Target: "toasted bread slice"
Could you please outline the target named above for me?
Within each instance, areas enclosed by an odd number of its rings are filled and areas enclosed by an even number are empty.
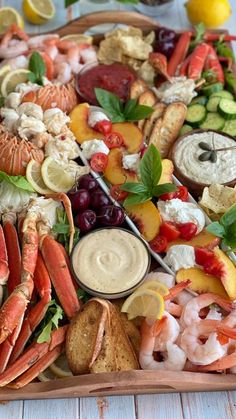
[[[129,339],[131,343],[137,357],[138,357],[140,348],[141,338],[140,332],[136,325],[131,321],[133,320],[128,320],[127,315],[126,313],[120,313],[120,319],[121,317],[122,324]]]
[[[148,89],[148,85],[146,83],[143,79],[137,79],[131,84],[130,91],[130,99],[138,99],[140,95]]]
[[[147,119],[146,119],[143,129],[144,142],[145,140],[147,143],[149,138],[154,125],[158,119],[162,116],[166,108],[166,105],[163,103],[159,102],[154,106],[154,110],[150,117]]]
[[[138,99],[138,103],[141,105],[149,106],[153,106],[157,101],[157,99],[154,93],[151,89],[147,89],[140,95]],[[138,121],[138,126],[142,131],[145,121],[145,119],[143,119]]]
[[[183,124],[186,116],[187,109],[186,105],[181,102],[174,102],[167,107],[163,115],[162,122],[160,118],[154,126],[150,136],[149,145],[150,143],[154,144],[159,151],[162,157],[163,158],[167,157],[169,153],[171,147],[178,135],[179,131]]]
[[[97,357],[101,349],[105,327],[106,321],[108,314],[108,308],[99,301],[94,299],[85,304],[72,320],[69,327],[66,340],[66,355],[69,366],[73,374],[77,375],[80,374],[88,373],[92,364]]]

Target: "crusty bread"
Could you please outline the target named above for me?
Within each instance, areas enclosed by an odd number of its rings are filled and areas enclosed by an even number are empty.
[[[149,144],[154,144],[159,151],[163,159],[168,156],[171,147],[173,143],[176,139],[181,128],[184,122],[186,116],[187,108],[185,104],[181,102],[174,102],[169,105],[166,109],[162,117],[158,119],[153,128],[149,140]]]
[[[72,320],[67,333],[66,344],[66,355],[70,369],[75,375],[87,373],[89,372],[90,368],[101,349],[103,336],[108,312],[107,308],[98,301],[94,300],[90,300],[87,304],[85,304]]]
[[[133,322],[132,320],[128,320],[127,315],[126,313],[120,313],[120,317],[122,322],[122,324],[129,339],[131,343],[137,357],[139,356],[140,345],[141,341],[141,337],[140,332],[138,328]]]
[[[142,139],[148,143],[150,135],[155,123],[163,114],[166,108],[166,106],[164,103],[158,102],[158,103],[154,105],[154,110],[150,117],[149,118],[145,120],[145,123],[143,129],[143,134],[144,138]]]
[[[130,91],[130,99],[138,99],[140,95],[148,89],[148,87],[145,81],[141,79],[137,79],[131,84]]]
[[[147,89],[139,96],[138,100],[138,104],[152,107],[157,101],[156,95],[154,93],[151,89]],[[143,119],[138,121],[138,128],[142,130],[144,126],[145,122],[145,119]]]

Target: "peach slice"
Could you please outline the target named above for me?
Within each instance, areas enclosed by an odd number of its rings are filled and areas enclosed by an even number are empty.
[[[125,208],[127,213],[133,221],[137,226],[140,232],[146,241],[150,241],[155,238],[159,231],[161,223],[161,217],[157,208],[150,200],[146,202],[134,205],[126,206]]]
[[[220,239],[209,232],[205,229],[203,229],[198,235],[194,236],[191,240],[187,241],[185,240],[180,238],[168,243],[167,251],[171,246],[176,245],[182,245],[180,244],[196,247],[205,247],[209,249],[213,249],[215,247],[219,244]]]
[[[233,300],[236,299],[236,268],[234,264],[229,258],[222,250],[217,247],[213,250],[218,261],[222,263],[223,265],[223,270],[224,272],[221,278],[222,283],[229,297],[229,298]]]
[[[102,139],[104,138],[103,134],[99,133],[99,132],[92,129],[88,124],[89,104],[87,103],[81,103],[74,108],[70,114],[71,121],[70,122],[70,128],[77,140],[81,145],[84,141],[94,139]]]
[[[113,148],[108,155],[108,163],[106,169],[104,173],[105,178],[113,185],[119,184],[123,184],[125,182],[136,182],[137,180],[137,176],[135,172],[124,169],[122,165],[122,157],[123,155],[121,149],[117,148]]]
[[[192,267],[194,268],[182,269],[179,270],[176,275],[176,280],[178,284],[185,280],[190,279],[191,283],[189,287],[191,290],[196,292],[200,294],[211,292],[216,294],[224,298],[229,298],[220,279],[206,273],[201,269],[197,267]]]
[[[174,171],[174,166],[171,160],[167,159],[163,159],[162,162],[162,172],[161,177],[158,183],[158,184],[173,183],[172,175]]]
[[[134,124],[130,122],[123,122],[121,123],[114,123],[112,126],[112,131],[120,133],[123,137],[124,139],[124,143],[127,150],[130,154],[137,153],[140,151],[143,141],[143,136],[141,130]]]

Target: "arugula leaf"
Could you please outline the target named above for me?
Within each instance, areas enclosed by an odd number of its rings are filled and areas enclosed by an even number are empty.
[[[222,40],[220,40],[215,43],[215,47],[216,49],[217,55],[230,58],[234,61],[234,54],[232,50],[227,43]]]
[[[190,45],[190,49],[191,51],[199,44],[204,41],[204,37],[206,29],[204,23],[199,23],[199,24],[195,26],[195,38],[191,41]]]
[[[35,192],[35,191],[31,185],[24,176],[19,175],[17,176],[11,176],[7,174],[4,172],[0,171],[0,181],[2,181],[4,180],[18,188],[28,192]]]
[[[123,102],[119,99],[119,97],[108,91],[104,89],[99,88],[95,88],[95,92],[97,100],[102,107],[108,114],[112,122],[137,121],[145,118],[149,116],[153,112],[153,108],[148,106],[142,105],[137,104],[137,101],[133,99],[128,100],[124,106]]]
[[[142,183],[138,183],[128,182],[124,184],[119,188],[122,190],[133,193],[133,194],[148,193],[148,188]]]
[[[124,202],[124,203],[125,208],[127,206],[133,205],[146,202],[147,201],[151,199],[151,195],[147,193],[141,193],[139,194],[132,194],[127,197]]]
[[[43,76],[45,76],[46,72],[46,66],[44,61],[42,57],[39,52],[35,51],[31,54],[31,55],[28,68],[29,68],[30,72],[28,76],[29,80],[40,85],[43,85]]]
[[[225,234],[225,230],[223,226],[218,222],[214,222],[212,223],[206,227],[206,230],[211,233],[218,237],[219,237],[223,238]]]
[[[41,343],[50,341],[51,334],[52,330],[57,329],[58,327],[59,319],[60,321],[63,317],[63,311],[61,307],[57,304],[55,300],[51,300],[48,306],[48,309],[46,314],[49,318],[48,322],[43,328],[41,332],[38,336],[37,339],[37,343]]]
[[[236,204],[235,204],[221,217],[220,222],[225,228],[226,228],[235,223],[236,221]]]
[[[140,173],[141,179],[144,185],[146,185],[151,192],[153,188],[157,185],[162,173],[162,166],[160,154],[157,149],[152,143],[148,148],[140,162]]]
[[[70,229],[68,220],[66,214],[64,210],[58,207],[56,211],[57,215],[57,223],[53,225],[52,230],[53,232],[58,234],[57,240],[64,246],[67,252],[68,252],[69,248],[69,241]],[[79,240],[79,236],[80,232],[78,228],[76,226],[75,228],[75,232],[74,236],[73,245],[77,244]]]
[[[158,185],[153,188],[153,196],[155,196],[157,197],[165,193],[173,192],[176,191],[176,187],[175,185],[170,183],[165,183],[167,184]]]
[[[85,303],[91,298],[87,292],[80,288],[76,291],[77,295],[77,296],[79,300],[83,300],[84,304]]]

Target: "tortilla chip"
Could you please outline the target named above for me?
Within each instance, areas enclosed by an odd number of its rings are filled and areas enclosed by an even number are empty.
[[[236,203],[236,186],[233,188],[218,184],[213,184],[208,187],[205,187],[203,193],[202,197],[199,203],[206,211],[209,215],[209,217],[213,219],[217,219],[229,209],[233,205]]]
[[[151,45],[154,43],[155,37],[155,33],[156,32],[152,31],[145,37],[144,38],[144,42]]]
[[[155,72],[153,68],[149,62],[148,60],[143,62],[138,71],[138,76],[144,80],[148,85],[153,85],[155,74]]]
[[[115,38],[108,38],[108,39],[101,41],[98,52],[98,60],[103,63],[106,64],[110,64],[114,62],[122,62],[122,49],[121,51],[119,40]]]
[[[143,41],[142,38],[135,36],[126,36],[121,38],[120,39],[120,45],[122,49],[123,54],[127,55],[127,56],[141,60],[147,60],[149,56],[149,53],[152,52],[152,46],[151,46]]]
[[[132,36],[137,36],[142,38],[143,36],[142,31],[141,29],[130,26],[126,28],[118,28],[105,34],[105,38],[109,38],[112,37],[116,38],[117,37]]]

